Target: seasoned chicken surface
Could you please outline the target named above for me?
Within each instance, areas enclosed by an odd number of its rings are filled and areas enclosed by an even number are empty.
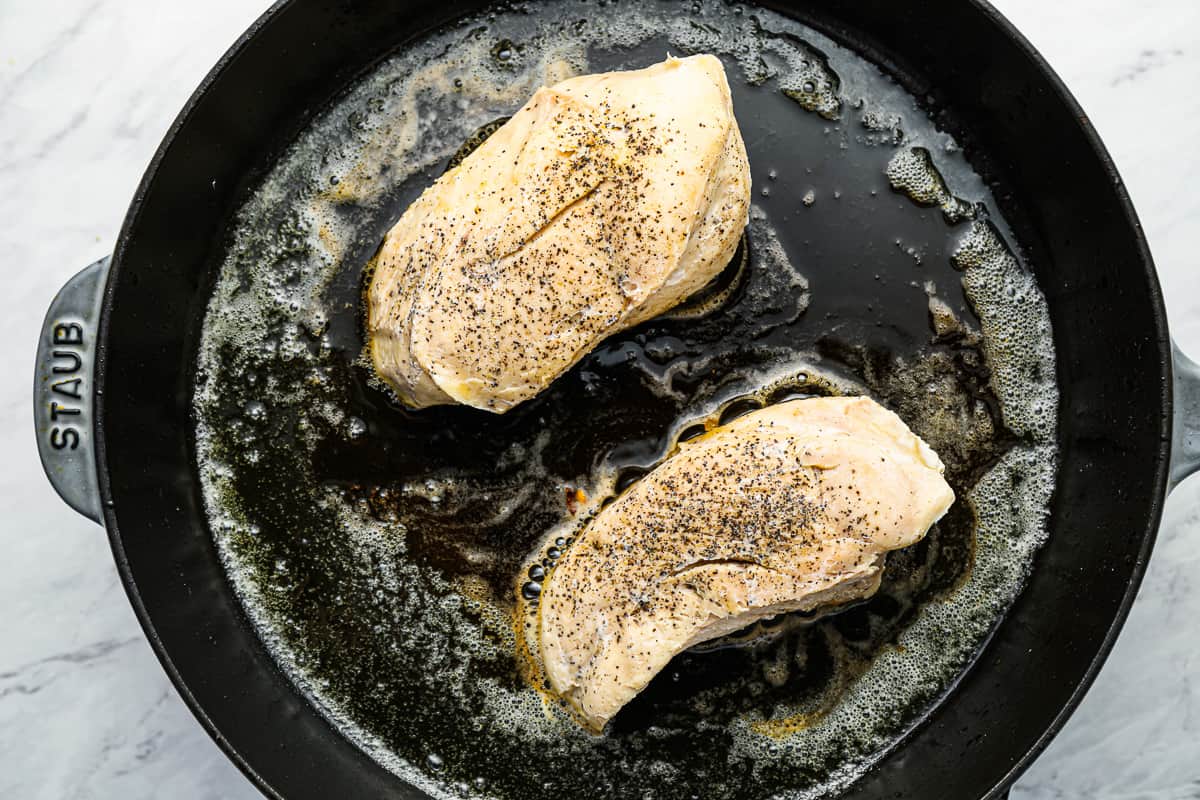
[[[918,542],[955,500],[938,456],[894,414],[866,397],[839,397],[791,401],[753,412],[690,442],[593,518],[546,579],[539,604],[540,656],[553,691],[568,701],[588,727],[598,731],[679,652],[772,615],[838,604],[872,595],[879,586],[885,553]]]
[[[666,61],[643,70],[580,76],[538,91],[514,117],[413,203],[385,239],[368,294],[370,347],[376,370],[410,407],[460,403],[500,413],[537,394],[605,337],[659,314],[687,298],[716,276],[731,258],[748,217],[750,175],[722,64],[713,56],[701,55]]]

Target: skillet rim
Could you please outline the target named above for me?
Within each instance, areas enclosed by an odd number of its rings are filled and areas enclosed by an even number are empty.
[[[1145,530],[1140,533],[1141,542],[1119,605],[1085,672],[1049,725],[1038,738],[1024,748],[1024,753],[983,797],[990,799],[1005,797],[1010,786],[1033,763],[1067,722],[1094,682],[1113,647],[1140,588],[1157,535],[1167,493],[1174,410],[1172,360],[1165,304],[1147,239],[1115,163],[1080,104],[1056,72],[1016,26],[986,0],[967,0],[966,5],[998,30],[1030,63],[1056,101],[1069,111],[1104,172],[1112,179],[1116,200],[1133,241],[1149,297],[1159,359],[1162,367],[1160,435]],[[164,135],[134,193],[117,238],[101,309],[94,369],[95,453],[103,519],[115,562],[136,617],[162,667],[181,698],[220,749],[266,797],[283,798],[222,733],[188,687],[153,624],[131,570],[117,518],[110,479],[108,445],[104,432],[106,409],[102,399],[107,378],[109,326],[114,307],[117,282],[127,250],[160,167],[181,132],[188,126],[199,103],[230,66],[280,13],[305,0],[277,0],[242,33],[202,79]],[[954,694],[960,681],[983,658],[1006,618],[1000,619],[975,659],[934,705],[941,705]],[[924,721],[889,748],[885,758],[902,748]]]
[[[1141,536],[1141,543],[1120,603],[1107,630],[1085,672],[1050,724],[984,798],[988,800],[1007,798],[1010,787],[1040,756],[1073,715],[1091,687],[1115,645],[1142,584],[1159,531],[1163,509],[1168,493],[1174,413],[1173,362],[1166,307],[1153,257],[1140,220],[1115,162],[1078,100],[1050,64],[1016,26],[987,0],[967,0],[970,4],[1005,35],[1031,63],[1056,97],[1070,113],[1104,170],[1111,179],[1125,223],[1133,237],[1152,307],[1151,311],[1157,334],[1155,343],[1162,368],[1160,434],[1147,527]],[[967,667],[968,673],[990,645],[990,640],[974,663]],[[1007,614],[997,623],[996,632],[1003,623]],[[1060,406],[1060,420],[1066,411]],[[1016,600],[1024,594],[1024,587]]]
[[[154,653],[181,699],[227,758],[267,797],[286,800],[242,755],[222,733],[189,688],[154,626],[131,571],[117,519],[109,472],[107,442],[104,433],[105,403],[94,401],[97,474],[104,525],[122,582],[138,621]],[[223,54],[206,74],[171,124],[155,152],[135,191],[117,237],[100,313],[94,371],[93,390],[97,401],[103,396],[107,376],[108,333],[117,282],[127,248],[158,170],[181,131],[187,126],[197,106],[234,60],[246,50],[261,31],[286,7],[296,0],[275,0],[269,8],[259,15]]]

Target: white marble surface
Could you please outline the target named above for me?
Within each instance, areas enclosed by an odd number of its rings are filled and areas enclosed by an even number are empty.
[[[84,798],[252,798],[257,792],[216,748],[177,697],[143,638],[121,588],[102,531],[58,503],[36,462],[29,393],[34,337],[47,303],[62,281],[111,247],[135,184],[171,120],[213,62],[266,4],[236,0],[183,3],[137,0],[0,0],[0,248],[7,285],[0,300],[0,481],[0,797],[26,800]],[[1000,0],[999,4],[1065,78],[1112,150],[1136,202],[1158,262],[1175,336],[1186,349],[1200,357],[1200,101],[1200,1],[1183,0]],[[1078,714],[1012,793],[1015,799],[1178,800],[1200,797],[1200,495],[1199,478],[1172,495],[1146,582],[1113,656]]]

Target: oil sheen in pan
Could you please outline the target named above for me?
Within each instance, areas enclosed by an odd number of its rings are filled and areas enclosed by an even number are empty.
[[[958,676],[1016,595],[1041,540],[1056,469],[1054,355],[1046,308],[994,200],[953,139],[888,74],[816,32],[768,11],[722,3],[567,3],[525,3],[433,33],[368,74],[303,131],[247,199],[232,228],[202,334],[195,399],[197,460],[214,537],[234,588],[282,669],[329,719],[382,764],[438,797],[515,797],[554,792],[621,797],[817,797],[853,780],[899,738]],[[669,53],[714,52],[726,65],[752,165],[755,194],[744,273],[709,313],[668,315],[608,340],[539,397],[501,417],[449,406],[413,413],[397,407],[362,365],[361,272],[389,226],[475,130],[515,110],[537,86],[586,71],[644,66]],[[867,392],[895,410],[942,455],[960,501],[922,544],[892,555],[878,596],[836,616],[785,621],[677,658],[601,737],[590,736],[525,681],[517,649],[525,613],[515,593],[531,564],[603,502],[703,425],[793,393]]]

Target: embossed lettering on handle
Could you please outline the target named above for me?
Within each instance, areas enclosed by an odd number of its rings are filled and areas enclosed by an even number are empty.
[[[1171,456],[1169,488],[1173,488],[1190,475],[1200,470],[1200,365],[1190,359],[1173,342],[1174,404],[1173,439]]]
[[[71,279],[55,297],[43,323],[38,345],[34,392],[35,425],[39,452],[45,472],[52,485],[65,502],[81,514],[97,522],[102,522],[96,469],[94,431],[94,363],[100,307],[108,273],[110,258],[105,258],[88,267]]]

